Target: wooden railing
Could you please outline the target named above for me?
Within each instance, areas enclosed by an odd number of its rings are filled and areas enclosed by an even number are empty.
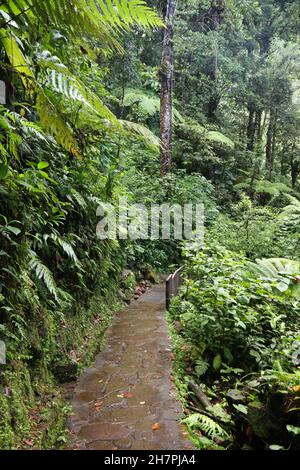
[[[169,309],[170,304],[172,297],[177,295],[182,284],[182,273],[183,267],[177,269],[173,274],[169,275],[169,276],[166,281],[166,309]]]

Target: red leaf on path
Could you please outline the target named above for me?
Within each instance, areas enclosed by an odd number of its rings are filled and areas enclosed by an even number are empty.
[[[24,443],[29,446],[33,446],[34,444],[32,440],[24,440]]]
[[[156,431],[156,430],[160,429],[160,424],[158,423],[154,423],[152,426],[152,431]]]
[[[95,406],[96,411],[99,411],[102,405],[103,405],[103,401],[99,401],[101,402],[96,402],[94,406]]]
[[[123,394],[122,392],[122,397],[125,398],[132,398],[133,396],[134,395],[130,392],[124,392]]]

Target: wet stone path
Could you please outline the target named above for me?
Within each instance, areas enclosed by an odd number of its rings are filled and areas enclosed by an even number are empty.
[[[70,419],[71,445],[72,449],[119,450],[184,450],[192,447],[179,423],[182,416],[182,412],[170,377],[172,357],[168,335],[164,308],[164,285],[154,287],[117,315],[109,330],[105,349],[96,357],[94,366],[85,370],[79,379],[72,402],[73,411]]]

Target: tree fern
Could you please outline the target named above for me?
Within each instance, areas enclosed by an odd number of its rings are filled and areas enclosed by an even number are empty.
[[[142,90],[136,89],[127,89],[124,96],[123,104],[126,108],[135,104],[138,106],[139,111],[145,115],[150,117],[160,112],[160,98],[154,94],[148,93]],[[176,108],[173,107],[173,116],[174,122],[179,121],[183,123],[184,119]]]
[[[210,130],[206,128],[194,120],[192,119],[187,119],[183,121],[183,125],[187,124],[186,125],[188,130],[192,131],[195,136],[202,140],[206,140],[212,144],[212,145],[216,145],[225,147],[229,149],[234,149],[234,142],[226,135],[219,131]]]
[[[204,134],[207,139],[215,144],[219,144],[229,148],[229,149],[233,149],[234,147],[234,143],[229,137],[218,131],[208,131]]]
[[[282,213],[281,211],[280,218],[282,219],[287,218],[292,216],[293,217],[300,218],[300,201],[296,198],[288,194],[286,195],[290,202],[290,204],[283,208]]]
[[[57,108],[51,101],[44,92],[39,92],[37,96],[36,104],[36,108],[38,112],[41,122],[43,126],[51,135],[55,137],[58,143],[68,151],[75,155],[79,155],[80,153],[77,141],[73,131],[71,127],[66,118],[62,116]]]
[[[70,0],[66,1],[52,0],[7,0],[6,4],[0,7],[11,16],[11,23],[15,18],[19,22],[26,22],[34,26],[37,18],[45,24],[50,24],[58,29],[63,28],[67,29],[69,34],[73,36],[83,35],[84,36],[90,35],[100,39],[104,47],[122,50],[115,36],[122,30],[128,30],[136,24],[143,28],[163,27],[163,22],[153,10],[149,8],[144,0],[96,0]]]
[[[49,86],[55,91],[62,94],[67,98],[71,100],[77,101],[87,107],[92,112],[98,115],[100,118],[109,120],[112,123],[118,126],[118,120],[97,95],[90,90],[70,73],[66,67],[64,67],[63,72],[58,72],[54,69],[46,69],[47,81],[47,86]]]
[[[255,193],[268,194],[271,196],[278,196],[283,193],[291,192],[291,188],[283,183],[277,182],[272,182],[264,179],[260,180],[256,180],[252,181],[251,178],[246,178],[244,181],[235,185],[235,189],[252,189]]]
[[[155,12],[148,7],[144,1],[137,0],[129,1],[116,1],[72,0],[68,1],[46,0],[42,2],[38,0],[9,0],[2,7],[5,12],[10,15],[10,19],[2,22],[0,26],[0,38],[12,67],[19,74],[24,86],[29,93],[36,93],[36,106],[42,125],[65,149],[76,155],[80,154],[78,145],[68,119],[37,82],[32,66],[21,50],[21,40],[17,41],[12,27],[15,27],[14,19],[22,23],[27,23],[34,27],[38,18],[46,24],[50,23],[58,28],[63,28],[76,37],[80,34],[84,36],[93,35],[100,38],[110,47],[117,47],[118,44],[113,35],[136,24],[146,28],[163,26],[162,22]],[[47,84],[51,86],[53,90],[71,100],[76,101],[85,107],[99,118],[107,120],[115,126],[119,125],[118,121],[111,111],[104,104],[99,97],[71,74],[65,66],[52,58],[52,67],[46,71],[48,75]],[[136,131],[144,137],[154,139],[150,132],[136,126]],[[43,59],[47,59],[47,54]]]
[[[160,139],[152,132],[146,127],[141,124],[136,123],[129,121],[123,120],[119,120],[120,123],[124,129],[130,132],[135,133],[139,135],[146,141],[150,144],[156,147],[160,146]]]

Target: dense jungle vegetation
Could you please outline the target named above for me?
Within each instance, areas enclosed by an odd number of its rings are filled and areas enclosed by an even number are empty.
[[[184,282],[179,296],[173,300],[168,316],[174,346],[176,383],[187,415],[185,421],[195,446],[200,449],[299,449],[300,427],[300,183],[300,0],[163,0],[159,1],[123,0],[0,0],[0,77],[7,91],[0,108],[0,338],[6,345],[6,364],[0,364],[0,448],[55,448],[65,445],[65,419],[70,409],[57,385],[76,378],[101,347],[104,333],[122,299],[132,291],[136,282],[149,272],[172,272],[176,266],[184,265]],[[121,195],[136,203],[205,203],[205,242],[169,240],[99,240],[96,235],[97,207],[103,201],[117,204]],[[132,273],[124,279],[124,269]]]

